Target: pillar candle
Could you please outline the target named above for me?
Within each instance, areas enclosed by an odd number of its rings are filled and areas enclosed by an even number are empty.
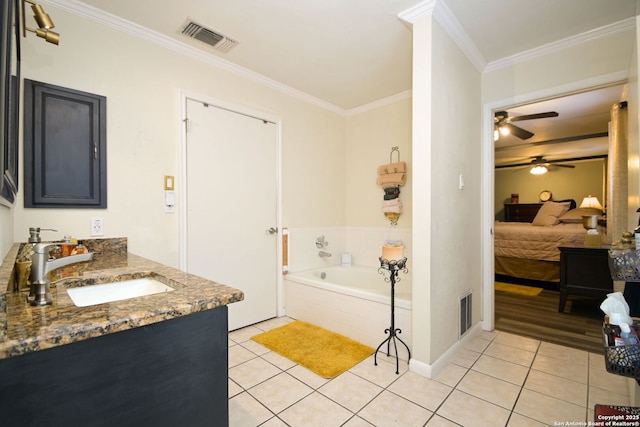
[[[382,252],[382,258],[388,260],[401,260],[404,256],[404,245],[383,245]]]

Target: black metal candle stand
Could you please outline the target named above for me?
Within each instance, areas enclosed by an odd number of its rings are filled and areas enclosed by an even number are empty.
[[[396,374],[399,374],[399,362],[397,345],[396,340],[403,344],[408,352],[408,361],[412,357],[408,346],[397,334],[402,333],[401,329],[395,327],[395,284],[401,280],[398,276],[398,272],[409,273],[406,265],[407,257],[397,260],[388,260],[380,257],[380,267],[378,270],[379,273],[385,275],[385,281],[391,283],[391,325],[384,333],[390,335],[378,346],[374,355],[374,365],[377,365],[377,353],[384,344],[387,343],[387,356],[390,356],[390,345],[393,341],[396,361]],[[386,271],[390,271],[388,279],[385,274]]]

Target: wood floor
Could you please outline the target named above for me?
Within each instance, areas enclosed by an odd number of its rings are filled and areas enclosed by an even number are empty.
[[[599,308],[601,300],[570,295],[563,313],[558,313],[559,291],[545,289],[537,296],[524,296],[495,290],[495,329],[533,338],[561,345],[597,353],[603,353],[602,323],[604,315]]]

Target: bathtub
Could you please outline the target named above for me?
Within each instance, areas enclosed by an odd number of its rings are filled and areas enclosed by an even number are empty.
[[[378,268],[359,266],[330,266],[287,274],[284,281],[285,291],[285,311],[287,316],[314,324],[341,334],[376,348],[386,337],[384,330],[389,328],[391,319],[390,294],[390,283],[383,279],[390,276],[388,271],[384,276],[378,272]],[[411,349],[411,296],[412,284],[410,274],[400,273],[395,288],[395,327],[403,331],[398,335]],[[406,351],[399,344],[400,358],[407,359]]]

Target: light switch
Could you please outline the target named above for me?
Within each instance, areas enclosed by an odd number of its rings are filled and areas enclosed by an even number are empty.
[[[176,192],[172,191],[167,190],[169,191],[165,191],[165,213],[175,213],[175,208],[176,200],[175,193]]]
[[[464,179],[462,174],[460,174],[459,177],[459,189],[462,190],[464,189]]]
[[[166,200],[166,205],[169,206],[175,206],[175,192],[173,191],[167,191],[165,192]]]

